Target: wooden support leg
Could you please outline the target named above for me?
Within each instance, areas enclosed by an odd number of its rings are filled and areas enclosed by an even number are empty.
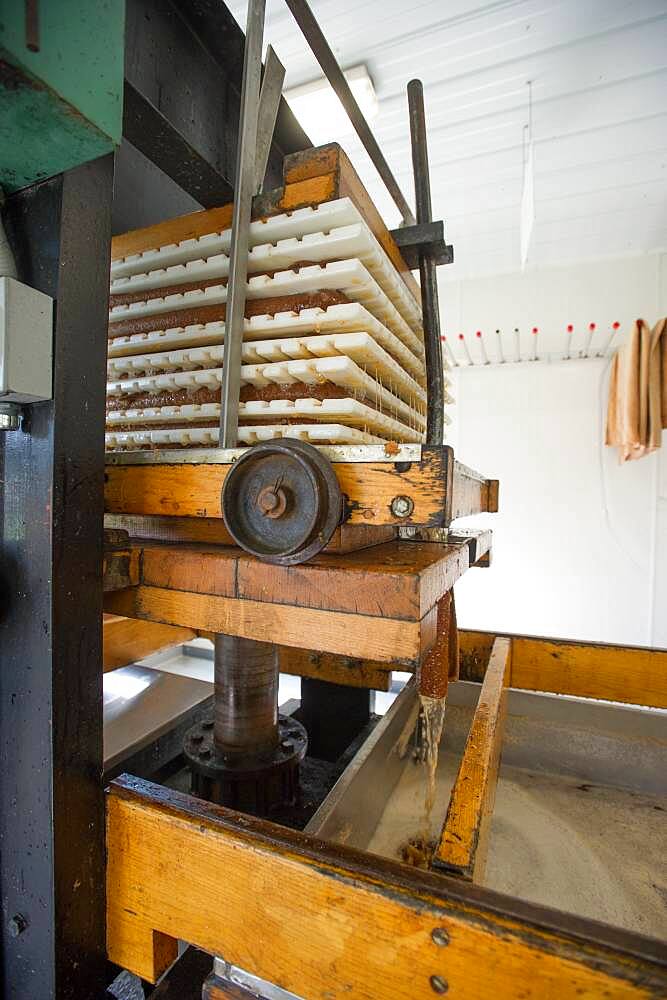
[[[498,775],[504,725],[506,694],[510,671],[510,640],[496,639],[471,725],[463,757],[451,797],[440,841],[432,862],[433,866],[470,881],[480,882],[483,878]]]
[[[450,675],[458,673],[458,650],[453,591],[449,590],[439,601],[437,609],[437,629],[435,642],[423,659],[418,670],[418,689],[420,695],[438,699],[445,699]]]

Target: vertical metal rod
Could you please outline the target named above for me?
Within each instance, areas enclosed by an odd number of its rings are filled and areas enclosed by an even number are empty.
[[[483,335],[483,331],[476,331],[476,337],[479,341],[481,358],[484,365],[490,364],[489,358],[486,351],[484,343]]]
[[[571,357],[571,353],[572,337],[574,330],[573,324],[568,324],[566,331],[566,351],[565,360],[569,360]]]
[[[216,745],[223,751],[251,754],[272,750],[278,745],[278,668],[277,647],[273,644],[220,634],[214,638],[214,737]]]
[[[497,329],[495,332],[497,336],[498,353],[500,364],[505,363],[505,359],[502,346],[502,337],[501,330]]]
[[[401,214],[404,225],[414,225],[415,218],[366,120],[351,91],[348,83],[321,29],[306,0],[286,0],[287,5],[330,84],[340,101],[372,162]]]
[[[224,448],[236,447],[238,439],[238,422],[241,356],[245,313],[249,234],[256,173],[255,163],[265,8],[265,0],[249,0],[244,57],[236,167],[234,207],[233,211],[229,277],[227,288],[224,353],[221,402],[219,447]]]
[[[616,320],[612,325],[612,331],[609,335],[604,345],[598,351],[595,356],[598,357],[602,357],[606,356],[617,332],[620,327],[620,323]]]
[[[440,337],[440,323],[436,266],[432,258],[420,250],[419,257],[420,284],[421,288],[427,384],[427,420],[426,443],[430,445],[442,445],[444,437],[444,378]],[[432,221],[432,213],[426,130],[422,82],[413,79],[408,85],[408,99],[417,217],[417,224],[424,224]]]
[[[255,175],[254,194],[258,194],[262,188],[269,159],[274,131],[280,104],[285,73],[285,69],[270,44],[267,49],[264,75],[262,79],[259,101],[255,164]]]

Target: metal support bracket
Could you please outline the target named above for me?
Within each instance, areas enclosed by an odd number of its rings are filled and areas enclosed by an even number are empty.
[[[417,270],[419,266],[419,257],[421,253],[436,266],[454,263],[454,253],[453,246],[446,243],[444,233],[444,221],[436,221],[401,227],[390,231],[391,236],[398,247],[405,262],[410,270]]]

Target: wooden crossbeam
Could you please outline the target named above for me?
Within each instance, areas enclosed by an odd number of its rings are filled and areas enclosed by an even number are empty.
[[[103,626],[103,668],[105,672],[133,663],[153,654],[188,641],[197,635],[193,629],[178,627],[147,621],[143,621],[112,615],[104,615]]]
[[[664,996],[667,974],[657,953],[658,942],[518,901],[487,890],[315,839],[126,775],[112,783],[107,793],[107,944],[109,960],[153,982],[176,956],[179,938],[309,1000],[430,1000],[436,991],[464,1000],[493,996],[501,1000],[631,999]]]
[[[507,685],[510,673],[510,643],[508,639],[496,639],[493,648],[472,721],[462,760],[450,799],[446,818],[439,844],[434,855],[433,865],[453,875],[479,883],[483,880],[498,774],[504,728]]]
[[[347,525],[445,527],[453,518],[497,509],[494,483],[454,461],[452,448],[423,448],[421,461],[411,463],[373,462],[334,462],[333,467],[343,492],[347,498]],[[107,465],[105,481],[105,513],[110,514],[174,518],[182,524],[185,518],[210,520],[222,518],[221,491],[230,466],[222,464],[183,464],[137,464]],[[409,498],[414,506],[407,517],[399,517],[392,513],[392,501],[399,496]]]
[[[174,625],[184,625],[198,631],[222,633],[298,648],[305,648],[363,659],[379,660],[413,670],[436,640],[436,608],[429,612],[420,620],[412,621],[360,614],[328,611],[318,609],[140,585],[107,595],[104,608],[111,613]]]
[[[509,687],[667,709],[667,650],[522,636],[510,636],[512,647]],[[496,636],[492,633],[461,630],[460,637],[461,679],[478,681],[483,678],[490,651]]]
[[[235,548],[150,542],[132,544],[131,550],[139,569],[138,585],[106,595],[105,611],[118,615],[187,627],[198,631],[219,632],[304,649],[416,668],[436,640],[437,604],[469,567],[470,551],[469,541],[448,545],[394,541],[342,556],[321,554],[307,564],[287,567],[270,565]]]

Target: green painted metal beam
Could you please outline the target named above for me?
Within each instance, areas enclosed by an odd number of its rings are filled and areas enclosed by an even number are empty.
[[[27,30],[25,0],[0,0],[0,184],[8,191],[16,190],[112,151],[119,144],[122,135],[125,2],[120,0],[34,0],[37,11],[36,52],[28,46],[36,41]]]

